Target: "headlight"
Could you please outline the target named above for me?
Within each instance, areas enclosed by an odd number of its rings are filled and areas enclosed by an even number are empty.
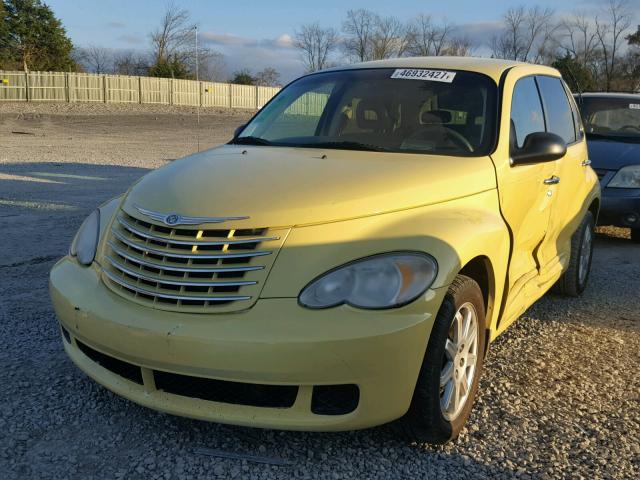
[[[76,257],[79,263],[86,266],[90,265],[94,260],[98,243],[99,229],[100,219],[99,210],[94,210],[84,221],[80,227],[71,245],[69,254]]]
[[[622,168],[617,172],[613,178],[606,186],[614,188],[640,188],[640,165],[630,165]]]
[[[422,253],[399,252],[378,255],[355,261],[326,273],[316,279],[303,289],[299,296],[300,305],[316,309],[337,306],[345,303],[355,307],[367,309],[381,309],[401,306],[414,300],[428,289],[435,279],[437,272],[437,263],[432,257]]]

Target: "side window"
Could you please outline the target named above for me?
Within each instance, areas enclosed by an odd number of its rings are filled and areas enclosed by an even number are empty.
[[[517,81],[513,93],[511,108],[511,143],[519,148],[522,147],[525,139],[530,133],[541,132],[545,131],[544,117],[541,103],[534,77],[526,77]]]
[[[584,130],[580,113],[577,104],[576,100],[566,84],[563,81],[565,92],[569,98],[569,102],[571,109],[574,121],[575,134],[577,139],[580,140],[584,137]]]
[[[566,93],[559,78],[544,76],[538,76],[537,79],[540,89],[547,121],[547,131],[559,135],[568,144],[575,142],[576,138],[574,127],[574,119]]]

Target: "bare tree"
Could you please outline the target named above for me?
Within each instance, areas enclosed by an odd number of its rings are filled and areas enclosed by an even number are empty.
[[[280,75],[275,68],[267,67],[254,75],[256,85],[261,86],[267,86],[274,87],[280,85]]]
[[[586,13],[580,11],[575,13],[570,17],[562,22],[561,29],[563,33],[563,37],[560,44],[561,48],[584,66],[588,65],[596,55],[598,47],[596,34],[593,21],[589,19]]]
[[[196,60],[195,37],[197,24],[192,22],[188,11],[177,6],[173,3],[169,3],[161,20],[159,27],[150,34],[152,49],[153,64],[151,68],[151,73],[161,76],[176,76],[181,75],[187,78],[195,76],[195,68],[197,60],[203,79],[218,80],[224,76],[224,62],[222,54],[202,45],[198,49],[198,55]]]
[[[338,36],[336,31],[332,28],[324,28],[318,22],[311,24],[303,25],[300,30],[295,32],[294,41],[294,45],[300,50],[308,72],[312,72],[320,70],[329,66],[329,57],[332,51],[336,48],[338,41]]]
[[[409,23],[409,45],[407,50],[411,55],[420,56],[427,56],[449,54],[445,53],[450,35],[453,29],[453,25],[445,21],[439,25],[435,23],[430,15],[421,14]]]
[[[80,48],[74,51],[73,55],[75,60],[86,68],[90,72],[98,74],[113,73],[113,54],[111,50],[99,46],[91,45],[85,48]]]
[[[368,10],[362,9],[357,10],[348,10],[346,19],[343,23],[342,30],[345,35],[343,46],[348,57],[360,61],[372,60],[372,39],[374,34],[376,19],[377,15]]]
[[[453,37],[450,39],[442,50],[442,55],[455,56],[468,56],[472,55],[474,48],[472,41],[467,37]]]
[[[147,55],[130,50],[117,52],[114,56],[114,73],[122,75],[142,76],[147,75],[149,67],[149,60]]]
[[[606,91],[610,91],[613,79],[616,72],[617,58],[624,32],[628,30],[631,25],[631,15],[628,0],[609,0],[600,17],[596,16],[595,21],[595,32],[603,57],[604,66],[605,86]]]
[[[154,59],[156,63],[168,60],[177,55],[183,55],[185,51],[190,51],[194,42],[195,29],[196,25],[190,21],[190,16],[188,11],[180,8],[173,3],[169,3],[167,7],[159,27],[150,34]]]
[[[538,62],[542,61],[547,53],[557,27],[552,21],[553,17],[553,9],[542,9],[538,6],[527,9],[523,6],[508,9],[503,18],[505,26],[504,31],[499,35],[494,37],[491,44],[492,54],[496,57],[522,61],[529,61]]]
[[[377,60],[401,56],[406,52],[409,42],[410,36],[405,25],[396,18],[391,16],[387,17],[380,17],[376,15],[375,17],[373,34],[371,35],[370,60]]]

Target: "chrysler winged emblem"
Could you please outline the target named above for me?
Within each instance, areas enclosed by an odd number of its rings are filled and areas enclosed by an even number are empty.
[[[243,220],[250,218],[247,216],[223,217],[208,217],[186,216],[176,213],[169,213],[167,214],[153,211],[134,205],[134,208],[144,215],[156,221],[161,222],[168,226],[187,225],[196,225],[208,223],[220,223],[228,221]]]

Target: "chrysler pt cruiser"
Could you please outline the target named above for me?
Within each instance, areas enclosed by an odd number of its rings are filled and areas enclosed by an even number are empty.
[[[444,444],[458,435],[470,413],[489,344],[550,288],[577,297],[585,289],[591,264],[593,229],[601,203],[597,176],[589,165],[583,129],[573,98],[556,69],[500,60],[463,58],[407,58],[347,66],[304,76],[283,89],[223,146],[180,159],[144,176],[125,193],[101,206],[83,222],[68,252],[50,272],[50,289],[67,354],[87,375],[117,394],[154,409],[198,419],[257,427],[308,430],[356,429],[392,422],[413,440]]]

